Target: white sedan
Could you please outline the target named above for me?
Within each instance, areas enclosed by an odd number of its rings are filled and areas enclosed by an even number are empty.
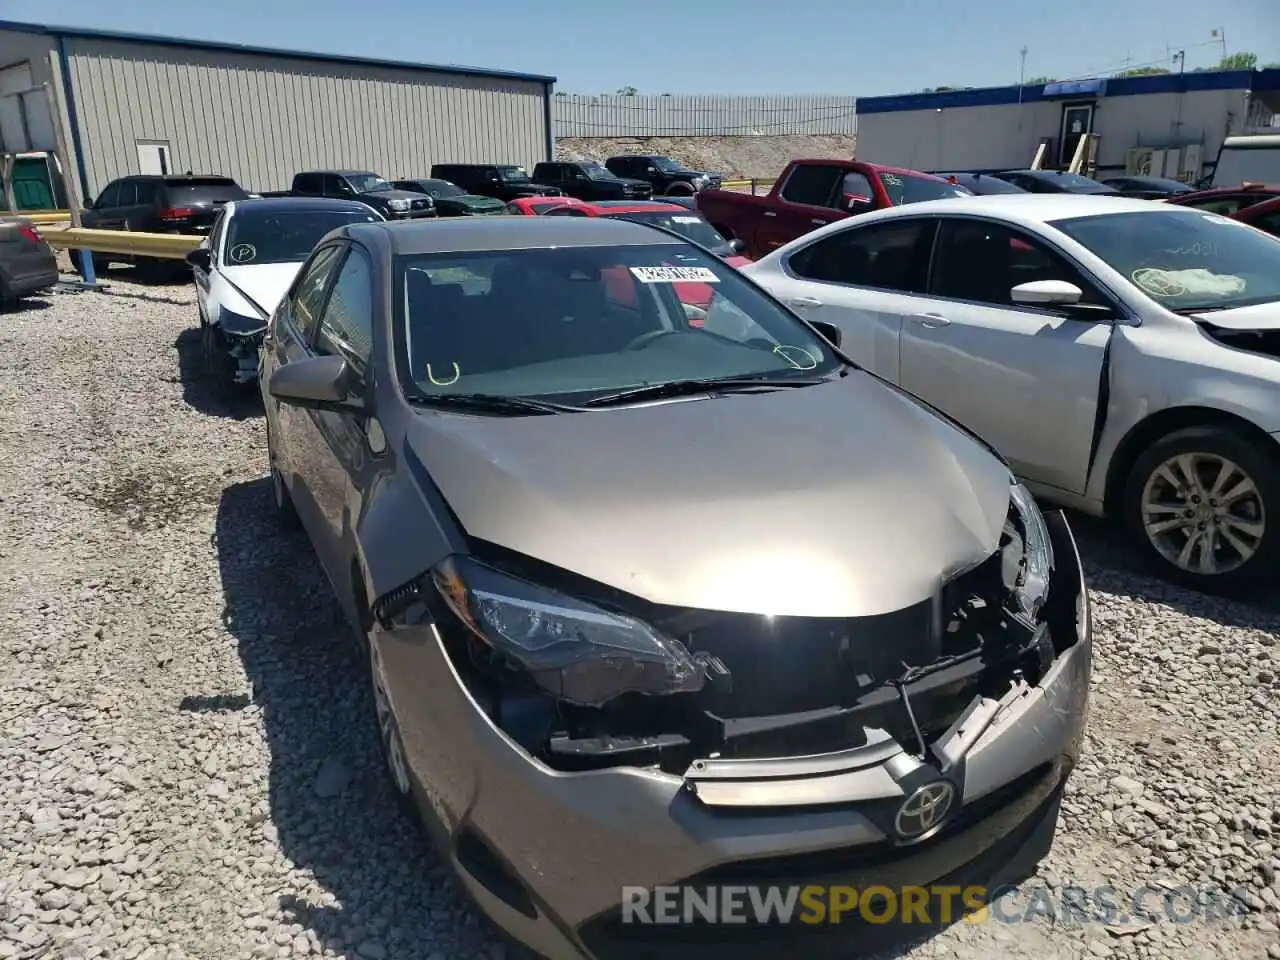
[[[901,206],[845,220],[804,235],[742,270],[802,316],[839,327],[844,351],[866,368],[934,405],[987,440],[1039,496],[1062,505],[1125,521],[1143,550],[1173,579],[1206,589],[1256,585],[1280,569],[1280,241],[1246,225],[1203,211],[1111,197],[1030,194],[981,196]]]
[[[204,242],[186,258],[193,269],[205,361],[210,372],[226,375],[237,385],[255,382],[258,372],[259,348],[270,317],[315,245],[332,230],[351,223],[381,221],[383,217],[367,205],[356,201],[321,198],[266,198],[228,202],[221,210]]]

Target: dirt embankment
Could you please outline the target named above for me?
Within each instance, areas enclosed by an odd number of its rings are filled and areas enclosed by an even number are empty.
[[[588,138],[556,138],[557,156],[567,160],[603,160],[620,154],[649,153],[668,155],[692,168],[722,173],[735,178],[773,178],[793,159],[809,157],[852,158],[856,144],[855,136],[827,136],[652,137]]]

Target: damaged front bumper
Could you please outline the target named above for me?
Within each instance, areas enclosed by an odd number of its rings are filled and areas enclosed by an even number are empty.
[[[651,767],[621,766],[575,772],[553,769],[535,758],[492,721],[472,696],[434,625],[381,627],[373,632],[415,790],[427,826],[480,907],[509,933],[549,958],[648,956],[694,945],[689,927],[643,927],[620,922],[623,888],[686,884],[833,884],[902,886],[957,882],[990,885],[1028,873],[1051,843],[1061,791],[1079,753],[1084,731],[1092,651],[1089,604],[1074,540],[1060,512],[1046,515],[1056,559],[1048,624],[1063,648],[1035,684],[1014,674],[1002,694],[975,697],[949,728],[932,738],[923,756],[911,740],[872,728],[858,748],[810,756],[739,759],[701,758],[679,776]],[[946,781],[955,798],[945,819],[922,830],[903,829],[904,802],[923,786]],[[753,947],[778,956],[778,940],[802,934],[791,928],[767,934],[738,932],[744,957]],[[726,929],[718,926],[711,939],[724,940]]]
[[[231,376],[234,383],[240,385],[255,383],[259,376],[261,350],[266,331],[266,327],[251,333],[233,333],[222,330],[222,339],[227,354],[231,362]]]

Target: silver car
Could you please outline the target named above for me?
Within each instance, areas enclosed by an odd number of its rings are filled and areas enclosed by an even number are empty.
[[[755,280],[810,319],[837,324],[852,359],[941,409],[994,445],[1039,497],[1092,514],[1116,518],[1132,530],[1136,543],[1167,577],[1203,589],[1236,590],[1273,582],[1280,559],[1280,240],[1222,216],[1150,201],[1110,197],[1029,194],[940,201],[875,212],[812,232],[742,269]]]
[[[1092,652],[1088,599],[1073,538],[1060,512],[1043,513],[996,454],[923,404],[848,362],[832,329],[807,325],[709,251],[654,227],[617,220],[543,217],[347,225],[321,241],[273,318],[260,381],[267,412],[271,477],[282,517],[301,519],[365,653],[390,779],[480,907],[511,935],[549,958],[649,956],[698,939],[690,927],[641,927],[624,922],[624,888],[671,884],[996,884],[1026,875],[1051,846],[1062,792],[1082,739]],[[812,927],[721,926],[713,937],[774,955]],[[835,936],[864,936],[850,923]]]

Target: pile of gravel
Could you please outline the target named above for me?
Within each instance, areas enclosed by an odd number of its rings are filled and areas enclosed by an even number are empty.
[[[0,317],[0,718],[0,959],[325,957],[463,959],[514,956],[467,905],[394,805],[381,772],[365,683],[330,592],[304,541],[275,527],[265,473],[263,421],[253,402],[232,402],[200,373],[191,286],[142,286],[113,270],[108,293],[58,293]],[[1084,538],[1095,597],[1098,655],[1087,757],[1073,780],[1058,841],[1037,882],[1011,897],[1006,912],[1035,912],[1034,923],[958,924],[907,955],[971,957],[1245,957],[1280,956],[1280,737],[1277,730],[1280,613],[1203,598],[1135,575],[1122,549],[1086,524]],[[1047,889],[1108,886],[1241,890],[1238,917],[1211,925],[1168,921],[1157,898],[1151,923],[1085,923],[1028,906]]]

